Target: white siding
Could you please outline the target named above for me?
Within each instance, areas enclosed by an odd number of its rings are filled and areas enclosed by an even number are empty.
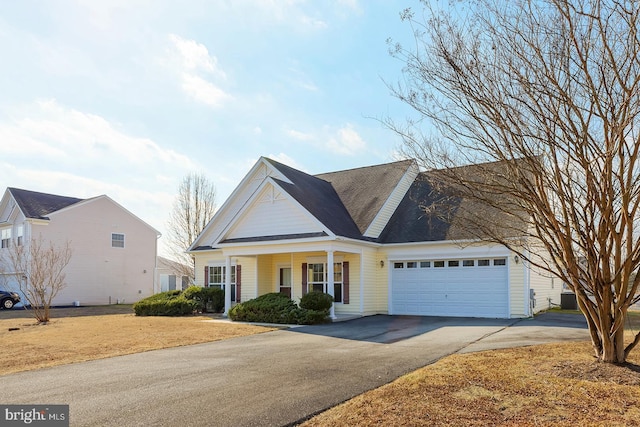
[[[307,212],[280,193],[278,189],[268,184],[265,187],[247,210],[245,214],[233,227],[224,239],[280,235],[317,232],[323,231],[320,224],[311,218]]]
[[[215,215],[196,241],[199,246],[209,245],[218,239],[223,231],[228,225],[235,218],[255,192],[268,177],[271,176],[286,182],[290,181],[264,160],[260,159],[256,164],[234,191],[234,192]]]

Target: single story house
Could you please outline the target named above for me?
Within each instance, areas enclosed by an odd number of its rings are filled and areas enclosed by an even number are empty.
[[[193,271],[193,267],[185,265],[179,262],[161,256],[157,256],[157,268],[156,272],[157,276],[156,280],[160,285],[159,291],[163,292],[171,290],[184,290],[192,284]]]
[[[560,303],[562,284],[558,279],[539,273],[504,246],[487,243],[472,237],[424,209],[424,199],[430,197],[431,189],[415,161],[410,160],[315,175],[310,175],[265,157],[258,160],[188,250],[195,258],[195,280],[198,285],[228,288],[226,311],[234,304],[272,292],[282,292],[297,301],[308,291],[322,291],[333,294],[335,301],[331,316],[361,316],[377,314],[504,318],[528,317],[538,310]]]
[[[53,305],[101,305],[121,303],[132,303],[154,294],[160,288],[156,284],[156,261],[159,232],[106,195],[83,199],[38,192],[15,188],[7,188],[0,202],[0,233],[2,237],[0,251],[9,251],[13,245],[29,245],[32,239],[42,238],[44,242],[52,242],[59,247],[69,240],[72,251],[71,261],[64,270],[67,286],[53,299]],[[0,260],[0,286],[17,291],[15,275],[22,273],[12,271],[10,265],[3,265]]]

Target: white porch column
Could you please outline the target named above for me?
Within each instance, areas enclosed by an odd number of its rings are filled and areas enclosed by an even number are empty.
[[[225,276],[224,280],[225,286],[224,284],[225,296],[225,306],[224,315],[227,316],[229,311],[231,307],[231,258],[228,256],[226,256],[225,261]]]
[[[335,298],[334,279],[334,251],[327,251],[327,288],[328,294]],[[335,302],[330,309],[330,316],[333,320],[336,318],[334,308]]]

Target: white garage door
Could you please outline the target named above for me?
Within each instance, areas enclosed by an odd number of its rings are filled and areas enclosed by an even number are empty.
[[[492,258],[494,259],[399,261],[391,263],[392,275],[391,313],[398,315],[415,315],[502,318],[509,318],[508,289],[508,271],[505,258]]]

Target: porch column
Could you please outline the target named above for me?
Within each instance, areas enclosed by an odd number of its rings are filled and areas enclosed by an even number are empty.
[[[225,286],[224,284],[225,296],[225,306],[224,315],[227,316],[229,311],[231,307],[231,258],[228,256],[226,256],[225,261],[225,276],[224,280]]]
[[[334,251],[327,251],[327,288],[328,294],[335,298],[334,279]],[[334,308],[335,302],[330,309],[330,315],[331,319],[336,319]]]

